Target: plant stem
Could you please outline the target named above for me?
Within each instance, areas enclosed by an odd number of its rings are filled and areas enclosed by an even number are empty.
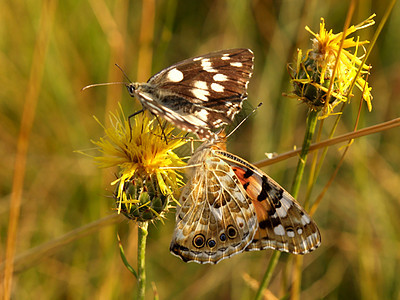
[[[275,250],[270,259],[269,264],[262,280],[254,300],[259,300],[263,299],[263,292],[268,286],[272,277],[273,270],[274,270],[278,262],[281,252]]]
[[[146,281],[145,264],[145,259],[146,241],[148,233],[148,222],[140,222],[138,225],[138,263],[137,261],[138,266],[137,270],[138,276],[138,290],[137,299],[140,300],[144,300],[145,298]]]
[[[304,137],[303,144],[298,163],[291,191],[294,198],[297,198],[305,167],[310,146],[315,132],[317,121],[317,116],[319,111],[314,110],[310,110],[307,117],[306,132]],[[299,294],[302,277],[301,271],[302,261],[302,257],[295,257],[295,267],[293,276],[293,283],[291,291],[291,299],[299,299]]]
[[[297,197],[301,181],[303,176],[305,165],[307,158],[309,148],[315,131],[317,120],[317,116],[319,111],[314,110],[310,110],[307,117],[306,126],[306,130],[303,142],[302,149],[300,153],[298,164],[296,170],[291,192],[294,198]],[[269,284],[272,277],[272,274],[276,266],[279,259],[281,253],[279,251],[275,251],[271,257],[269,264],[262,280],[259,288],[256,295],[255,299],[258,300],[262,299],[263,291]]]
[[[306,130],[303,142],[302,150],[300,154],[293,182],[291,193],[294,198],[297,198],[300,186],[301,181],[303,176],[305,166],[310,145],[311,145],[312,139],[315,131],[317,120],[317,116],[319,111],[314,110],[310,110],[307,119]]]

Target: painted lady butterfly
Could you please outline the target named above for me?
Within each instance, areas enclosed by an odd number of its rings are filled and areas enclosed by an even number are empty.
[[[250,49],[233,49],[219,51],[181,61],[161,71],[149,79],[147,83],[131,83],[126,86],[131,96],[138,98],[144,108],[148,109],[152,114],[160,116],[183,130],[196,133],[201,139],[216,139],[216,134],[210,131],[223,125],[231,123],[234,117],[241,109],[243,100],[247,97],[247,86],[253,70],[254,55]]]
[[[217,263],[221,260],[227,258],[244,251],[260,250],[269,248],[296,254],[304,254],[312,251],[320,245],[321,237],[316,224],[294,198],[277,183],[262,171],[239,157],[225,151],[225,142],[206,142],[196,150],[189,162],[189,180],[182,192],[176,212],[176,224],[170,247],[171,253],[179,257],[185,262],[194,261],[198,263]]]

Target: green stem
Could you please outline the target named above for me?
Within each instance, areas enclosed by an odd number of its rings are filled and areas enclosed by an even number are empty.
[[[310,110],[307,117],[306,126],[306,130],[303,142],[302,150],[300,154],[298,163],[292,187],[292,194],[295,199],[298,194],[301,181],[303,176],[305,165],[307,158],[309,147],[310,147],[315,130],[317,121],[318,111]],[[262,280],[259,288],[256,295],[255,300],[259,300],[262,299],[263,291],[269,284],[272,277],[272,274],[276,266],[280,256],[281,252],[275,251],[271,257],[269,264]]]
[[[307,188],[305,200],[304,204],[304,208],[308,211],[308,210],[310,203],[310,199],[312,191],[313,190],[316,179],[318,177],[321,167],[323,163],[329,147],[327,145],[322,151],[322,153],[319,159],[319,161],[317,161],[317,155],[314,156],[314,160],[310,171],[310,176]],[[332,138],[338,125],[342,115],[345,105],[345,103],[342,103],[341,108],[330,133],[329,138],[330,139]],[[324,120],[321,120],[319,127],[319,130],[317,136],[317,141],[319,141],[320,136],[322,132],[322,129]]]
[[[276,251],[275,250],[270,259],[269,264],[262,280],[259,288],[255,297],[255,300],[259,300],[263,299],[263,292],[268,286],[272,277],[273,270],[274,270],[279,260],[279,258],[282,252]]]
[[[146,279],[145,266],[145,259],[146,241],[148,233],[148,222],[140,222],[138,225],[138,263],[137,261],[138,266],[137,271],[138,269],[138,294],[137,299],[140,300],[144,300],[145,298]]]
[[[304,171],[307,159],[308,151],[312,141],[313,135],[314,135],[317,122],[317,116],[319,112],[315,110],[310,110],[307,119],[306,130],[303,142],[302,150],[300,154],[297,166],[293,183],[291,193],[294,198],[297,198]]]
[[[315,132],[317,122],[317,118],[319,111],[315,110],[310,110],[307,118],[306,131],[303,142],[302,150],[300,154],[291,192],[293,197],[297,198],[304,171],[309,149]],[[302,261],[302,257],[295,257],[295,261],[294,280],[292,287],[291,299],[299,299],[299,294],[302,277],[301,270]]]

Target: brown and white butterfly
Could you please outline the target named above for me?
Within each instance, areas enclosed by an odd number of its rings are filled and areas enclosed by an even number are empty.
[[[263,172],[243,159],[225,151],[225,142],[206,142],[198,148],[189,161],[189,180],[182,192],[176,212],[176,223],[170,247],[171,253],[179,257],[186,262],[193,261],[199,263],[217,263],[221,260],[245,251],[261,250],[269,248],[296,254],[304,254],[312,251],[320,245],[321,237],[316,224],[295,199],[277,183]]]
[[[223,50],[184,60],[164,69],[150,78],[146,83],[131,83],[126,85],[131,96],[136,98],[141,102],[142,106],[153,114],[161,117],[183,130],[195,133],[201,139],[216,139],[216,134],[211,131],[225,124],[230,124],[235,116],[242,108],[242,103],[247,97],[247,86],[253,71],[254,57],[253,52],[249,49],[238,49]]]

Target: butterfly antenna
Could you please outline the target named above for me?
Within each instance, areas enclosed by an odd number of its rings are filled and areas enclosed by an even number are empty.
[[[115,66],[117,66],[120,70],[124,76],[128,81],[129,82],[131,83],[132,82],[129,78],[126,73],[122,68],[123,67],[120,67],[116,62]]]
[[[83,91],[90,88],[98,86],[116,85],[126,85],[126,82],[110,82],[108,83],[100,83],[88,85],[82,88],[81,91]]]
[[[263,103],[261,102],[251,111],[253,112],[251,112],[236,126],[226,137],[226,139],[234,133],[248,118],[253,115],[256,111]]]

